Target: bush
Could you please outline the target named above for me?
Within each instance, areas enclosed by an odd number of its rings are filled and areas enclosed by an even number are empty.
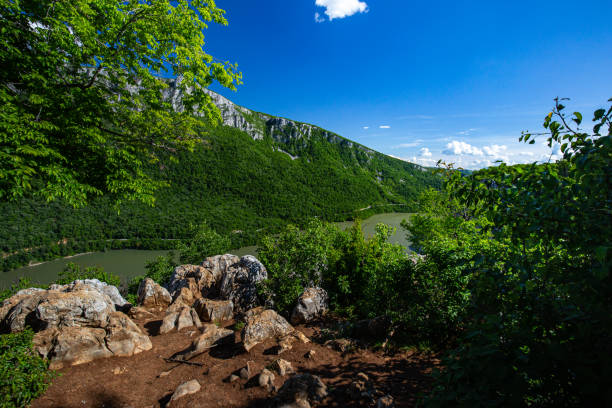
[[[563,105],[556,99],[555,109],[544,119],[544,127],[550,131],[549,144],[558,143],[563,156],[559,162],[510,166],[503,164],[478,171],[467,177],[455,171],[448,172],[448,195],[463,204],[468,219],[483,221],[475,224],[460,223],[460,234],[468,244],[455,249],[466,261],[464,271],[469,277],[470,302],[464,318],[464,328],[456,346],[445,355],[432,392],[426,399],[426,406],[437,407],[610,406],[612,402],[612,341],[612,219],[611,215],[612,191],[609,177],[612,172],[611,108],[594,112],[595,126],[591,135],[569,127]],[[422,245],[428,258],[443,242],[435,237],[423,240]],[[579,125],[583,116],[574,112],[572,120]],[[431,257],[441,270],[449,267]],[[449,217],[460,218],[459,214],[448,213]],[[532,137],[527,134],[520,138],[527,141]],[[599,132],[605,124],[608,133]],[[472,251],[479,246],[485,250]]]
[[[48,370],[48,362],[39,356],[32,348],[33,331],[29,328],[19,333],[0,335],[0,407],[27,407],[31,401],[39,396],[46,390],[55,374]]]
[[[30,278],[24,277],[20,277],[18,281],[10,286],[12,287],[0,291],[0,302],[3,302],[4,300],[9,298],[19,291],[23,289],[34,287],[39,287],[43,288],[47,287],[43,285],[34,284]]]
[[[306,287],[313,286],[321,286],[323,279],[330,265],[335,263],[338,256],[338,242],[343,234],[338,228],[330,224],[325,224],[317,220],[312,220],[303,231],[292,225],[287,226],[280,234],[267,236],[262,239],[259,246],[258,257],[268,270],[268,279],[262,282],[259,288],[260,295],[265,299],[268,304],[273,305],[281,313],[288,315],[297,298]]]
[[[83,270],[80,265],[70,262],[66,266],[58,275],[58,278],[55,283],[63,285],[70,283],[76,280],[95,279],[113,286],[119,287],[121,283],[120,278],[116,275],[107,272],[101,267],[97,266],[85,267]]]
[[[178,244],[180,262],[186,264],[199,264],[207,257],[214,255],[223,254],[227,252],[231,246],[231,242],[229,238],[219,234],[204,222],[196,228],[192,227],[192,238],[186,241]]]

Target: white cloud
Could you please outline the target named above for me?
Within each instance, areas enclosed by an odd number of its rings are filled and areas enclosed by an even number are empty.
[[[382,129],[388,129],[391,127],[388,125],[380,125],[379,128]]]
[[[493,145],[491,146],[485,146],[482,148],[484,152],[487,156],[491,156],[496,157],[504,156],[507,150],[507,146],[503,145]]]
[[[314,18],[315,22],[320,23],[324,22],[325,20],[325,18],[324,17],[319,14],[321,13],[315,12]]]
[[[483,152],[481,149],[464,142],[454,140],[447,144],[446,149],[441,153],[448,155],[467,155],[482,156]]]
[[[363,126],[364,131],[365,130],[369,129],[369,126]]]
[[[431,157],[432,155],[432,154],[427,147],[424,147],[420,149],[419,156],[424,157]]]
[[[326,8],[324,12],[328,17],[330,21],[336,18],[344,18],[355,14],[368,12],[368,6],[364,1],[356,0],[315,0],[316,7],[317,6]],[[323,19],[324,18],[316,13],[315,16],[315,21],[320,22],[317,18]]]

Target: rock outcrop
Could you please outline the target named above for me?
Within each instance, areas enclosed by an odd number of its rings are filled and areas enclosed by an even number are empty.
[[[227,268],[224,274],[220,289],[220,298],[232,301],[237,312],[245,312],[253,308],[258,305],[257,288],[256,284],[261,281],[267,278],[267,271],[263,264],[253,256],[249,255],[241,257],[240,261]]]
[[[294,328],[281,316],[272,310],[265,310],[260,313],[252,315],[247,321],[242,333],[243,347],[247,352],[260,343],[270,339],[281,339],[294,332]]]
[[[267,272],[264,266],[255,257],[248,255],[241,258],[230,254],[226,254],[207,258],[199,265],[183,265],[176,267],[167,289],[175,302],[179,299],[184,303],[191,306],[193,302],[201,298],[231,301],[235,312],[243,313],[259,304],[257,293],[257,282],[267,278]]]
[[[329,308],[329,301],[327,292],[324,289],[315,287],[305,289],[298,299],[297,304],[293,310],[291,316],[291,323],[295,325],[309,322],[323,315]]]
[[[163,310],[169,306],[172,301],[172,298],[168,290],[159,285],[153,280],[149,278],[146,278],[140,282],[137,293],[138,297],[138,304],[149,310]]]
[[[188,327],[194,326],[199,328],[202,325],[196,310],[184,302],[180,298],[172,304],[167,310],[161,326],[159,330],[160,334],[164,334],[174,329],[179,330]]]
[[[130,318],[118,310],[127,304],[114,287],[95,280],[74,281],[67,285],[53,285],[47,290],[25,289],[3,302],[0,308],[0,326],[4,332],[14,332],[23,330],[26,325],[32,327],[36,333],[33,340],[34,348],[38,353],[50,360],[52,369],[57,369],[67,364],[72,365],[84,363],[99,358],[114,356],[129,356],[150,349],[152,345],[150,340]]]
[[[219,300],[217,301],[209,299],[199,298],[194,304],[194,308],[197,312],[201,320],[205,322],[220,322],[232,319],[234,310],[233,302],[229,300]]]

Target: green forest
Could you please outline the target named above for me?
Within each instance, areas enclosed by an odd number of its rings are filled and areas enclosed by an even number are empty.
[[[340,138],[340,143],[328,142],[326,130],[318,129],[298,147],[274,141],[269,134],[262,140],[253,140],[247,133],[223,125],[211,129],[201,126],[202,142],[193,152],[183,151],[162,167],[157,163],[148,164],[147,171],[170,186],[156,192],[156,200],[153,206],[139,202],[127,202],[117,206],[110,196],[93,199],[86,207],[75,208],[61,201],[49,202],[29,198],[0,203],[0,249],[5,255],[2,260],[2,270],[9,270],[35,260],[47,260],[80,252],[96,250],[128,248],[153,249],[175,249],[178,241],[190,238],[193,228],[205,222],[219,233],[230,238],[233,248],[255,244],[258,238],[289,223],[300,224],[315,216],[328,221],[340,221],[365,216],[374,212],[413,211],[416,207],[418,195],[427,188],[441,186],[441,178],[431,170],[374,152]],[[279,150],[289,151],[298,158],[294,160],[287,154]],[[372,205],[371,210],[355,211]]]

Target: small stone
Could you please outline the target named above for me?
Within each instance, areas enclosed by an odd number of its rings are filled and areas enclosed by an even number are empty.
[[[115,367],[112,371],[114,375],[119,375],[124,373],[128,370],[124,367]]]
[[[248,361],[246,366],[241,369],[239,374],[242,379],[247,380],[251,378],[254,374],[255,368],[255,363],[252,361]]]
[[[171,402],[176,400],[187,395],[197,393],[201,388],[201,387],[198,381],[194,379],[195,380],[188,381],[178,386],[171,398]]]
[[[291,374],[295,373],[295,371],[292,366],[291,363],[283,359],[277,359],[273,364],[273,368],[280,374],[278,375],[284,376],[287,374]]]
[[[305,357],[309,359],[313,359],[315,357],[316,353],[316,351],[314,350],[309,350],[305,355]]]
[[[258,380],[259,384],[261,387],[265,387],[268,391],[272,390],[274,386],[273,382],[274,382],[275,377],[273,373],[267,369],[264,368],[260,374]]]
[[[393,397],[390,395],[386,395],[382,397],[381,397],[377,400],[376,407],[377,408],[393,408],[395,407]]]
[[[324,345],[337,351],[343,353],[347,351],[352,348],[352,344],[350,340],[346,339],[332,339],[334,340],[329,340],[324,343]]]
[[[171,373],[171,370],[167,370],[169,371],[165,371],[159,374],[158,377],[161,378],[167,376]]]
[[[241,378],[237,375],[233,374],[229,377],[229,382],[232,383],[237,381]]]

